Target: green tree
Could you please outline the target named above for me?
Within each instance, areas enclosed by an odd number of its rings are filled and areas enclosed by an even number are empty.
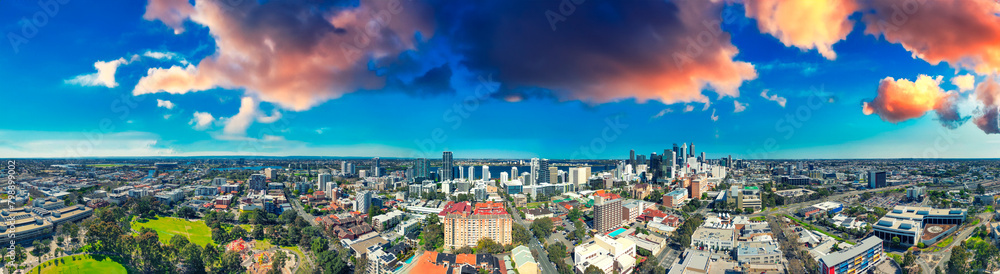
[[[535,219],[531,224],[530,227],[532,231],[539,240],[543,240],[549,236],[552,232],[554,225],[551,219],[547,218]]]

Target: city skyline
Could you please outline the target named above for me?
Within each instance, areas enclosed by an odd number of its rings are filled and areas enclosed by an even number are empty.
[[[443,150],[454,152],[454,159],[630,159],[629,151],[646,156],[680,144],[698,144],[697,154],[712,159],[788,159],[995,158],[1000,145],[998,121],[1000,57],[1000,4],[989,0],[959,2],[926,1],[893,9],[891,1],[826,1],[812,5],[771,1],[644,1],[613,3],[584,2],[569,9],[563,2],[525,1],[353,1],[330,3],[236,1],[231,5],[202,1],[115,1],[98,5],[6,1],[0,15],[9,44],[0,49],[0,75],[5,75],[5,123],[0,128],[0,155],[12,158],[183,157],[214,156],[319,156],[441,159]],[[794,19],[794,14],[817,14],[816,18]],[[242,20],[253,13],[262,21]]]

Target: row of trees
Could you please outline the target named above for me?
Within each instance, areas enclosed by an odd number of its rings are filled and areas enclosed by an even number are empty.
[[[125,264],[132,266],[142,272],[152,273],[175,272],[198,273],[233,273],[245,271],[238,254],[231,252],[225,252],[222,248],[215,246],[210,243],[202,247],[192,243],[182,236],[174,236],[168,245],[161,244],[157,232],[148,228],[142,228],[137,235],[132,235],[129,223],[130,215],[120,207],[113,206],[98,209],[93,219],[85,221],[84,225],[87,229],[86,243],[91,246],[91,252],[108,253],[121,258]]]

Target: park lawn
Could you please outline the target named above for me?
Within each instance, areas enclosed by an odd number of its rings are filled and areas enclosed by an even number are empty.
[[[265,250],[269,249],[274,246],[269,242],[269,239],[265,239],[261,240],[256,240],[255,245],[255,249],[260,250]]]
[[[765,221],[765,217],[763,216],[756,216],[758,217],[754,217],[750,218],[750,221],[754,221],[761,222]]]
[[[852,245],[855,245],[855,243],[851,241],[848,241],[840,237],[827,232],[823,230],[817,228],[813,225],[809,223],[807,223],[796,218],[786,214],[781,214],[784,216],[804,227],[807,229],[819,232],[826,235],[831,237],[839,241],[848,243]]]
[[[946,247],[954,241],[954,236],[951,236],[941,241],[936,244],[935,245],[939,247],[944,248]]]
[[[65,263],[54,264],[51,259],[41,265],[47,265],[39,271],[38,267],[32,268],[29,273],[96,273],[107,274],[128,273],[126,268],[121,264],[117,262],[110,257],[104,256],[80,255],[68,257],[58,258]],[[50,265],[47,263],[53,263]]]
[[[137,231],[143,227],[148,227],[158,232],[160,242],[167,244],[174,235],[183,235],[187,237],[189,241],[201,246],[211,243],[216,244],[211,238],[211,229],[201,220],[193,222],[182,219],[170,217],[159,217],[156,219],[150,219],[145,222],[133,221],[132,225],[133,229]]]

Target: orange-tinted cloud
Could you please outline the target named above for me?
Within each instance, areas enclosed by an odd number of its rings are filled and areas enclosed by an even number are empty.
[[[904,79],[895,80],[891,77],[884,78],[879,85],[877,95],[871,102],[864,102],[863,111],[866,115],[876,114],[884,120],[890,122],[895,123],[922,116],[927,112],[934,110],[939,113],[939,119],[947,125],[961,119],[957,114],[957,109],[954,101],[957,96],[952,92],[946,92],[940,87],[943,77],[939,76],[935,78],[927,75],[919,75],[915,81]]]
[[[744,0],[747,18],[756,18],[760,32],[769,33],[780,40],[786,46],[794,46],[804,50],[816,49],[823,57],[833,60],[837,57],[831,45],[846,38],[854,26],[854,22],[848,18],[860,7],[854,0],[820,0],[798,1],[770,0]]]
[[[918,57],[932,64],[947,62],[953,66],[971,69],[980,74],[988,74],[1000,71],[1000,16],[1000,5],[994,0],[965,0],[961,1],[941,0],[903,1],[893,0],[868,0],[862,19],[866,26],[865,33],[883,37],[889,42],[898,43]]]
[[[984,110],[983,115],[975,118],[973,122],[982,130],[988,134],[1000,134],[1000,122],[997,121],[1000,119],[1000,95],[1000,85],[991,76],[978,85],[975,92],[976,97],[984,106]]]
[[[192,10],[187,8],[190,4],[185,0],[173,1],[159,0],[150,2],[144,19],[159,20],[179,32],[183,31],[182,22],[188,19],[207,28],[215,41],[216,52],[193,66],[150,69],[132,91],[136,95],[161,92],[183,93],[214,88],[245,89],[258,95],[263,100],[277,103],[287,109],[304,110],[324,101],[361,89],[379,88],[386,82],[367,67],[369,62],[394,58],[402,51],[414,47],[414,33],[432,34],[433,28],[424,9],[408,2],[386,1],[361,1],[359,7],[318,9],[305,1],[274,1],[260,4],[255,1],[242,1],[237,5],[228,5],[226,1],[197,1]]]

